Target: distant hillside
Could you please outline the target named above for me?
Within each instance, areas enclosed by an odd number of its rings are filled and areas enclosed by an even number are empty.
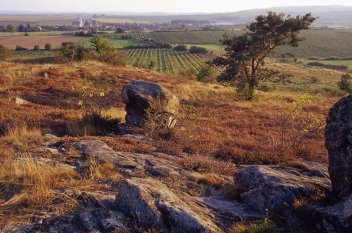
[[[169,22],[173,20],[207,20],[214,24],[247,24],[253,20],[257,15],[263,14],[270,10],[277,12],[282,12],[293,15],[302,14],[311,12],[314,16],[319,17],[315,24],[317,26],[342,27],[352,27],[352,7],[348,6],[301,6],[299,7],[287,7],[275,8],[259,9],[242,11],[231,13],[200,14],[169,15],[132,15],[128,16],[124,15],[120,15],[120,17],[125,18],[129,18],[134,20],[150,22]]]

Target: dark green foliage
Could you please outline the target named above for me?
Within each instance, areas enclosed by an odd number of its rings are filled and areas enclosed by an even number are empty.
[[[189,52],[191,53],[200,54],[204,54],[208,53],[208,50],[206,48],[195,46],[191,46]]]
[[[203,66],[202,66],[197,75],[197,79],[200,81],[208,80],[213,79],[217,76],[218,72],[217,69],[212,66],[212,65],[207,64]]]
[[[9,57],[10,57],[11,53],[11,51],[4,46],[2,45],[0,45],[0,61],[4,61],[5,60]]]
[[[352,79],[351,75],[346,73],[347,74],[342,75],[341,79],[338,83],[339,88],[346,93],[351,94],[352,94]]]
[[[22,46],[18,45],[17,45],[15,49],[15,51],[21,51],[28,50],[28,49]]]
[[[22,24],[20,24],[19,29],[18,27],[19,32],[24,32],[25,30],[25,26]]]
[[[126,64],[123,53],[117,51],[109,42],[109,41],[105,39],[98,35],[96,35],[89,41],[92,45],[93,49],[96,54],[94,55],[96,59],[104,62],[107,63],[114,65],[122,66]]]
[[[186,45],[181,44],[174,47],[174,49],[175,51],[184,52],[189,50],[187,48]]]
[[[154,70],[156,66],[155,62],[154,61],[150,61],[150,63],[148,65],[148,69],[150,70]]]
[[[47,43],[45,45],[45,50],[49,50],[48,51],[52,49],[52,48],[51,44]]]
[[[88,59],[90,54],[89,49],[88,49],[83,46],[79,46],[74,43],[70,42],[64,42],[62,43],[61,54],[62,54],[64,58],[71,60],[76,60],[80,61]]]
[[[16,32],[16,26],[12,25],[7,25],[6,30],[8,32],[12,32],[10,33]]]
[[[310,62],[308,63],[307,64],[307,65],[312,66],[325,68],[330,69],[342,71],[344,71],[348,70],[348,66],[344,65],[337,65],[329,64],[325,64],[318,62]]]
[[[98,56],[96,59],[109,64],[117,66],[125,66],[126,64],[125,58],[123,53],[120,52],[115,50],[115,51],[104,52],[106,53],[99,55]]]
[[[237,90],[245,99],[249,100],[253,99],[255,90],[258,86],[261,79],[263,79],[261,71],[266,57],[275,49],[280,46],[287,45],[297,47],[299,42],[303,40],[298,34],[303,30],[308,29],[310,25],[314,22],[315,18],[308,14],[301,16],[291,17],[281,13],[268,12],[268,15],[261,15],[256,18],[255,22],[251,23],[248,27],[249,32],[230,38],[226,34],[221,42],[225,47],[225,55],[214,60],[215,65],[226,69],[219,77],[219,81],[221,81],[234,84]]]
[[[120,28],[116,28],[116,33],[124,33],[125,32],[124,29]]]
[[[114,47],[109,44],[108,40],[105,39],[98,35],[97,35],[90,39],[90,43],[91,43],[94,50],[96,52],[100,55],[104,54],[105,53],[111,52],[115,50]]]

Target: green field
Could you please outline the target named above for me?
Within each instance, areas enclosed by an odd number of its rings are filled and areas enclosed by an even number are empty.
[[[108,39],[109,43],[114,47],[118,49],[125,48],[131,46],[145,46],[149,44],[147,42],[132,40],[114,39]],[[88,47],[90,46],[90,42],[88,41],[92,38],[86,37],[88,38],[83,38],[76,42],[84,46]]]
[[[126,51],[126,60],[129,65],[147,68],[152,60],[155,64],[154,70],[159,72],[163,72],[173,74],[180,74],[181,72],[185,72],[190,69],[197,71],[205,64],[204,60],[200,57],[196,55],[187,53],[176,52],[172,50],[168,49],[130,49]]]
[[[229,32],[223,31],[179,31],[177,32],[154,32],[132,33],[125,33],[117,34],[116,37],[126,36],[137,39],[148,40],[152,40],[159,43],[182,44],[220,44],[220,40],[225,33],[232,35],[239,34],[241,31],[227,31]]]
[[[340,57],[352,57],[352,30],[338,29],[317,29],[303,32],[301,36],[305,39],[298,48],[288,47],[283,47],[276,50],[278,54],[287,53],[291,53],[301,58],[308,58],[313,57],[324,58],[333,56]],[[152,40],[160,43],[181,44],[204,45],[220,45],[220,41],[225,33],[229,34],[230,36],[242,34],[244,31],[182,31],[180,32],[154,32],[132,33],[115,34],[114,37],[128,36],[135,39],[144,40]]]
[[[329,65],[342,65],[346,66],[350,69],[352,69],[352,60],[312,60],[304,59],[303,62],[305,63],[318,62],[322,64]]]

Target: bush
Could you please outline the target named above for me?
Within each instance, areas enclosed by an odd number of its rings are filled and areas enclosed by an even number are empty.
[[[195,68],[190,67],[190,68],[183,70],[181,70],[177,73],[181,76],[192,78],[194,78],[197,74],[197,70],[193,69]]]
[[[40,50],[40,49],[39,45],[35,45],[33,48],[34,51]]]
[[[339,88],[346,93],[351,94],[352,92],[352,79],[351,75],[346,73],[347,74],[342,75],[341,79],[338,83]]]
[[[96,35],[89,41],[91,43],[94,50],[96,52],[100,55],[104,55],[105,53],[109,53],[115,50],[115,48],[110,44],[108,40],[105,39],[100,36]]]
[[[191,46],[190,51],[189,49],[190,53],[200,54],[204,54],[208,53],[208,50],[206,48],[195,46]]]
[[[45,50],[49,50],[48,51],[52,49],[52,45],[48,43],[46,43],[45,46]]]
[[[2,45],[0,45],[0,61],[4,61],[5,60],[11,55],[11,51],[4,46]]]
[[[28,50],[28,49],[19,45],[17,45],[15,49],[15,51],[23,51]]]
[[[74,43],[70,42],[64,42],[62,43],[61,54],[62,54],[64,58],[71,60],[79,60],[77,61],[87,60],[90,56],[90,51],[89,49],[84,47],[85,46],[78,46]]]
[[[147,68],[150,70],[154,70],[156,65],[154,61],[150,61],[150,63],[149,63]]]
[[[183,52],[187,51],[187,49],[186,45],[181,44],[174,47],[175,52],[176,51]]]
[[[120,66],[125,66],[126,64],[125,58],[124,54],[118,51],[111,51],[109,52],[105,52],[104,54],[98,55],[98,58],[96,59],[106,63],[113,65]]]
[[[203,81],[207,80],[211,81],[211,79],[215,79],[218,73],[217,69],[212,66],[207,64],[207,65],[202,66],[199,72],[198,71],[197,77],[198,81]]]

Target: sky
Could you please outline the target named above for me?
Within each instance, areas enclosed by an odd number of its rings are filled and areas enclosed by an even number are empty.
[[[140,13],[145,12],[185,13],[204,12],[202,13],[223,12],[234,12],[242,10],[273,7],[292,6],[319,5],[343,5],[352,6],[352,0],[0,0],[0,11],[29,11],[64,12],[136,12]]]

